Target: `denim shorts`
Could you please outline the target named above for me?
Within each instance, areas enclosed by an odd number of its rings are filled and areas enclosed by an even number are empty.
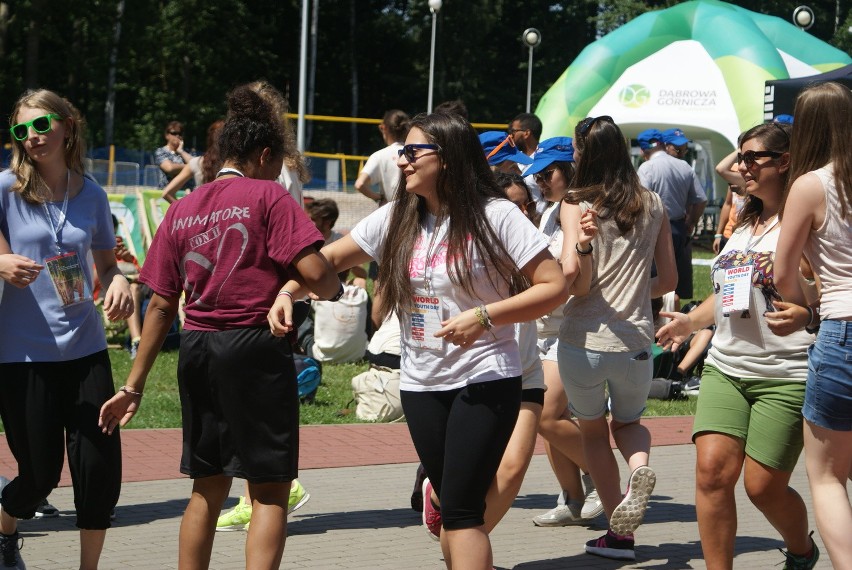
[[[817,340],[808,350],[808,377],[802,415],[810,423],[823,428],[835,431],[852,431],[852,321],[824,320],[821,324]]]
[[[598,352],[560,342],[558,346],[558,361],[560,373],[569,401],[569,409],[578,419],[593,420],[604,416],[607,410],[607,391],[610,399],[610,412],[612,419],[626,424],[640,419],[645,409],[651,383],[653,364],[650,354],[652,349],[624,352]]]

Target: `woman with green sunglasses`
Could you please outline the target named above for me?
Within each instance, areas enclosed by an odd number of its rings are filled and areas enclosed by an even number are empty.
[[[0,566],[22,568],[16,519],[32,517],[37,506],[59,482],[66,442],[74,487],[77,526],[81,534],[80,568],[96,569],[112,512],[118,499],[121,483],[121,453],[119,433],[105,434],[98,429],[98,410],[115,393],[103,325],[92,298],[92,260],[106,291],[102,310],[110,320],[127,319],[134,310],[128,283],[115,263],[113,226],[106,194],[94,181],[83,174],[84,143],[81,134],[82,118],[72,104],[49,90],[24,92],[11,113],[13,141],[11,167],[0,174],[0,248],[8,243],[13,253],[0,249],[0,277],[16,287],[4,287],[0,305],[0,410],[9,446],[18,464],[18,476],[3,488],[0,500]]]

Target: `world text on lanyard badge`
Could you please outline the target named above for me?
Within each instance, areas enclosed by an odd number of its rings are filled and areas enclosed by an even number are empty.
[[[42,204],[46,216],[53,234],[59,254],[53,257],[45,258],[44,263],[57,294],[63,306],[69,306],[93,300],[93,296],[84,272],[82,262],[76,251],[62,251],[60,236],[66,221],[69,192],[67,189],[58,221],[55,225],[47,203]]]

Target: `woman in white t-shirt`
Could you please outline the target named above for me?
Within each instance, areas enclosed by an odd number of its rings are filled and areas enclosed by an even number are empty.
[[[368,159],[355,182],[354,186],[357,191],[371,199],[381,206],[393,198],[391,193],[395,191],[399,183],[400,173],[396,163],[400,150],[408,132],[410,118],[406,113],[400,110],[394,109],[386,112],[382,121],[378,126],[387,147],[373,153]],[[378,186],[378,193],[371,190],[373,185]]]
[[[783,226],[779,240],[775,269],[778,289],[786,300],[805,306],[809,303],[799,286],[797,268],[804,252],[820,284],[821,296],[818,315],[811,308],[809,330],[819,329],[815,344],[809,349],[809,366],[803,413],[805,419],[804,442],[807,469],[818,528],[835,568],[852,568],[852,510],[846,488],[852,462],[852,289],[852,137],[852,94],[847,87],[834,83],[823,83],[805,90],[797,100],[790,166],[792,184],[783,209]]]
[[[738,161],[747,198],[734,233],[712,265],[711,274],[715,293],[690,313],[660,313],[673,320],[658,331],[659,344],[675,349],[693,332],[715,323],[717,328],[703,370],[693,433],[696,450],[696,509],[702,549],[708,567],[732,567],[737,526],[736,483],[743,472],[746,494],[782,537],[786,546],[787,568],[812,568],[820,554],[808,534],[808,518],[805,504],[797,492],[788,485],[802,448],[802,407],[808,370],[807,349],[814,337],[800,329],[807,324],[808,311],[782,301],[775,285],[773,267],[780,228],[778,216],[789,171],[790,126],[773,123],[755,126],[740,136]]]
[[[558,306],[567,296],[567,285],[543,238],[521,211],[505,198],[485,160],[476,133],[468,122],[457,116],[437,113],[415,117],[397,162],[403,174],[395,200],[367,216],[347,235],[321,251],[338,271],[375,259],[379,261],[377,285],[382,293],[384,312],[395,310],[400,317],[402,332],[401,367],[401,397],[413,443],[430,479],[424,492],[425,520],[432,535],[439,535],[447,567],[492,569],[491,545],[484,524],[485,497],[518,417],[521,398],[521,361],[513,323],[532,320]],[[291,302],[284,294],[269,315],[274,334],[284,334],[291,328],[285,324]],[[284,289],[298,295],[299,285],[290,281]]]

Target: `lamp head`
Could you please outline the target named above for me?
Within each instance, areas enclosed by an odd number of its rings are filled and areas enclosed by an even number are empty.
[[[527,47],[534,48],[541,44],[541,33],[535,28],[528,28],[523,32],[522,37],[522,41]]]
[[[442,6],[443,2],[442,0],[428,0],[428,4],[431,12],[435,13],[439,12]]]

